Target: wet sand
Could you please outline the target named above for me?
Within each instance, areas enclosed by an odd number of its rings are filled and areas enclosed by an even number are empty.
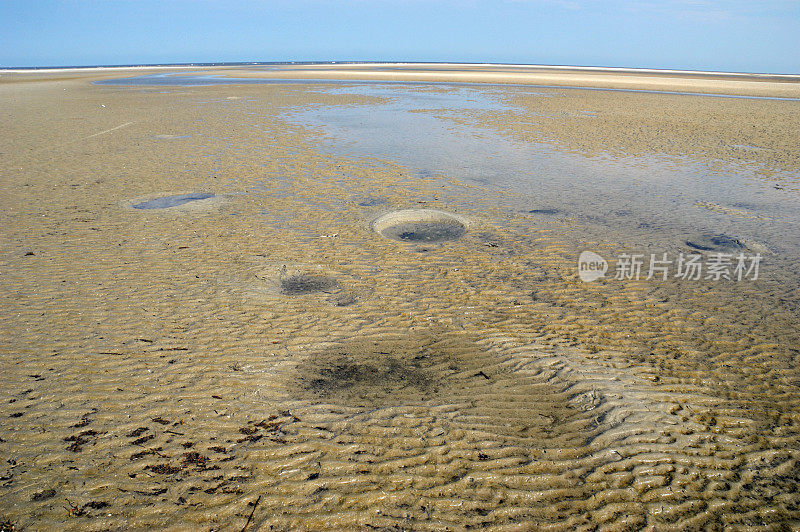
[[[136,87],[90,85],[120,72],[1,75],[0,166],[0,296],[1,314],[0,517],[23,529],[311,529],[460,530],[593,529],[782,528],[800,523],[800,417],[797,246],[794,219],[798,210],[797,102],[536,88],[559,97],[534,97],[528,88],[486,88],[512,110],[479,109],[445,112],[422,105],[412,110],[454,129],[468,128],[610,165],[661,156],[676,168],[686,159],[709,175],[746,172],[754,203],[780,200],[785,216],[711,197],[702,205],[689,198],[681,208],[747,234],[768,244],[761,280],[741,283],[624,281],[580,282],[576,258],[586,248],[608,257],[647,244],[671,253],[699,240],[635,224],[605,225],[518,188],[478,183],[439,167],[422,172],[394,157],[367,156],[330,141],[331,131],[297,116],[297,110],[372,109],[398,97],[305,84]],[[379,216],[408,208],[448,212],[467,222],[454,239],[418,238],[404,225],[386,238],[372,229]],[[797,94],[796,82],[720,80],[691,76],[678,85],[717,84],[712,92],[774,96]],[[210,195],[164,209],[134,207],[165,196]],[[649,85],[674,91],[673,81],[647,75]],[[416,90],[447,94],[454,88],[434,85]],[[457,80],[484,80],[467,69]],[[328,66],[326,76],[347,77]]]

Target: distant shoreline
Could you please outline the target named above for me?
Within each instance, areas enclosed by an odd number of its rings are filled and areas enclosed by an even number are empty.
[[[154,69],[176,69],[242,67],[277,66],[395,66],[409,67],[414,66],[450,66],[467,67],[523,68],[537,71],[550,70],[587,72],[628,73],[680,75],[697,75],[718,77],[741,76],[759,78],[795,80],[800,81],[800,74],[739,72],[622,67],[561,65],[497,63],[424,62],[381,62],[359,61],[290,61],[288,62],[232,62],[153,64],[70,66],[0,67],[0,74],[4,73],[94,71],[108,71]]]
[[[4,73],[13,73],[17,74],[24,73],[48,73],[71,72],[98,72],[113,71],[136,70],[165,70],[184,69],[201,68],[201,65],[132,65],[130,66],[98,66],[76,67],[26,67],[0,68],[0,76]]]
[[[284,82],[311,83],[317,81],[440,83],[470,83],[500,85],[523,85],[545,87],[611,89],[793,99],[800,99],[800,75],[781,75],[623,68],[443,63],[254,63],[205,66],[198,64],[170,66],[128,66],[0,70],[0,84],[27,82],[78,81],[102,82],[145,75],[161,77],[171,74],[199,73],[203,76],[221,78],[215,83],[235,84],[239,83]]]

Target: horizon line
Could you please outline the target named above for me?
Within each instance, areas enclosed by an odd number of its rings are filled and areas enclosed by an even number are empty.
[[[681,69],[587,65],[542,64],[478,62],[454,61],[375,61],[345,60],[307,61],[230,61],[208,62],[158,63],[109,64],[97,65],[58,65],[36,66],[0,66],[0,72],[22,72],[46,70],[50,71],[61,70],[87,70],[145,68],[204,67],[209,66],[249,66],[272,65],[330,65],[334,64],[349,65],[363,65],[367,64],[382,65],[453,65],[476,66],[517,67],[550,69],[566,69],[592,71],[608,71],[654,73],[677,73],[719,75],[777,76],[800,79],[800,73],[755,72],[737,71]]]

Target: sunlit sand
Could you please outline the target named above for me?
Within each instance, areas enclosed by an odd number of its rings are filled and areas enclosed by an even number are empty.
[[[794,77],[481,65],[383,65],[176,69],[175,76],[217,76],[213,85],[152,83],[112,84],[110,80],[169,73],[160,69],[0,73],[0,176],[0,291],[1,319],[0,494],[3,514],[21,529],[300,529],[459,530],[468,529],[779,528],[797,523],[799,516],[800,392],[797,380],[800,231],[800,81]],[[655,275],[614,279],[614,262],[623,255],[677,259],[694,253],[708,262],[714,253],[760,258],[758,277],[745,270],[740,280]],[[577,256],[588,249],[613,263],[604,279],[581,281]]]

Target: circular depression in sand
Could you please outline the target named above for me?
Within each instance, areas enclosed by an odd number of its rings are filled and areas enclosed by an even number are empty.
[[[467,232],[468,226],[467,220],[462,217],[441,211],[430,209],[411,209],[391,212],[383,215],[372,222],[372,227],[374,231],[387,238],[398,241],[416,243],[433,243],[457,240]]]

